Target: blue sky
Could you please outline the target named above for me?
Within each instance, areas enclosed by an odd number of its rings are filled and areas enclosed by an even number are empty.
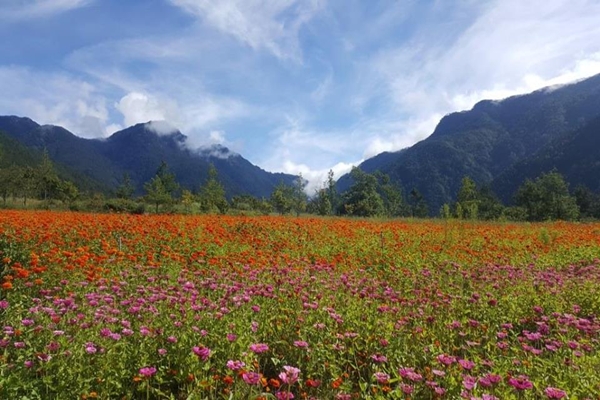
[[[302,173],[315,187],[332,167],[338,176],[352,165],[383,151],[399,150],[428,136],[444,114],[471,108],[479,99],[497,99],[571,81],[600,73],[600,0],[590,0],[158,0],[0,0],[0,115],[12,114],[30,117],[40,123],[61,125],[82,137],[104,137],[131,124],[164,119],[190,137],[190,145],[203,146],[215,143],[225,145],[267,170]]]

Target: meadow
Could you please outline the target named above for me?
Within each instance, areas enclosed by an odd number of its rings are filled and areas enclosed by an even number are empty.
[[[40,211],[0,211],[0,399],[460,399],[600,399],[600,223],[555,223],[527,224],[321,218],[89,214]]]

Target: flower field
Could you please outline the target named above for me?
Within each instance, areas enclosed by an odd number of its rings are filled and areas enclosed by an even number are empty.
[[[493,224],[435,221],[376,221],[322,218],[203,216],[143,216],[42,212],[0,211],[0,399],[293,399],[599,399],[600,391],[600,224]]]

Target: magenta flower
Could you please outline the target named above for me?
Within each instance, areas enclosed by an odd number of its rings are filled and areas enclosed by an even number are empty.
[[[89,354],[93,354],[97,352],[97,349],[93,343],[86,343],[85,347],[85,351]]]
[[[235,360],[228,360],[226,364],[227,368],[234,371],[238,370],[244,367],[245,365],[245,363],[241,361]]]
[[[390,376],[386,373],[382,372],[375,372],[374,375],[374,377],[378,384],[384,385],[388,383],[389,383]]]
[[[371,356],[371,359],[376,363],[383,363],[387,362],[387,357],[383,355],[377,354],[375,354]]]
[[[260,382],[260,378],[261,378],[260,374],[255,372],[249,371],[251,372],[245,372],[242,374],[242,378],[247,384],[252,385],[256,385]]]
[[[226,335],[226,337],[229,342],[233,342],[237,339],[237,335],[232,333],[230,333]]]
[[[261,343],[254,343],[256,344],[251,344],[248,349],[256,354],[258,354],[263,353],[269,350],[269,346],[267,344]]]
[[[544,391],[544,392],[549,399],[562,399],[566,397],[567,396],[566,392],[560,389],[551,387],[547,387]]]
[[[307,342],[303,341],[294,341],[294,346],[300,348],[308,348],[309,344]]]
[[[293,393],[289,392],[285,391],[287,392],[277,392],[275,395],[275,397],[279,400],[289,400],[294,399],[294,397]]]
[[[194,346],[192,349],[193,353],[199,357],[202,361],[207,361],[211,354],[211,350],[209,348],[202,346]]]
[[[409,380],[415,382],[421,381],[423,379],[422,375],[419,374],[414,371],[414,368],[408,368],[404,367],[406,368],[402,368],[398,371],[401,377]]]
[[[502,378],[500,375],[492,374],[487,374],[486,376],[479,378],[479,382],[481,386],[486,387],[490,387],[500,382],[501,382]]]
[[[155,372],[157,371],[155,367],[144,367],[139,370],[139,374],[144,377],[148,377],[147,378],[152,376],[157,373]]]
[[[525,390],[532,389],[533,385],[527,376],[523,375],[521,375],[517,377],[512,377],[508,380],[508,384],[514,387],[515,389],[520,390]]]
[[[471,361],[462,359],[461,358],[458,362],[464,370],[471,370],[475,365],[475,363]]]
[[[447,366],[448,366],[456,362],[456,357],[444,354],[442,354],[437,356],[437,361]]]
[[[465,389],[469,391],[475,388],[475,387],[477,383],[477,378],[474,377],[469,375],[467,375],[463,377],[463,379],[462,384]]]
[[[297,368],[290,366],[284,366],[284,372],[282,372],[278,375],[281,381],[286,384],[291,385],[298,381],[299,375],[301,371]]]

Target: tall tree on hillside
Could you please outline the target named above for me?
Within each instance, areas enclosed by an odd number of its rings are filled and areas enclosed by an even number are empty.
[[[215,210],[222,214],[224,214],[227,210],[229,205],[225,195],[225,188],[218,179],[218,173],[216,168],[211,163],[208,173],[208,178],[205,184],[201,187],[199,197],[200,205],[202,212],[210,212]]]
[[[373,175],[364,172],[357,167],[353,167],[350,173],[353,183],[343,197],[343,212],[349,215],[368,217],[383,215],[385,211],[383,201],[377,190],[378,186],[377,178]]]
[[[57,191],[58,187],[60,181],[54,167],[54,165],[49,156],[47,152],[48,151],[44,151],[42,157],[41,164],[36,168],[37,182],[38,188],[43,200],[46,201]]]
[[[116,190],[116,196],[121,199],[130,200],[135,192],[135,188],[132,182],[128,173],[124,173],[121,181],[118,186]]]
[[[381,173],[380,171],[376,171],[373,175],[377,178],[378,184],[378,189],[384,205],[385,214],[389,217],[397,217],[406,214],[406,204],[405,204],[401,188],[397,185],[391,182],[389,175]]]
[[[411,216],[418,218],[425,218],[429,215],[428,207],[427,203],[422,194],[415,188],[413,188],[410,193],[411,204]]]
[[[179,186],[174,175],[169,170],[167,164],[163,161],[154,177],[143,186],[146,192],[146,200],[150,203],[155,205],[155,210],[158,214],[159,206],[173,203],[173,197],[179,188]]]
[[[282,180],[275,188],[271,194],[270,201],[275,211],[282,215],[291,212],[294,206],[294,189],[290,186],[286,185]]]
[[[461,186],[458,193],[457,198],[457,204],[460,204],[460,208],[462,209],[463,216],[467,219],[477,219],[478,217],[479,206],[480,202],[479,195],[475,182],[471,178],[464,176],[461,182]]]
[[[555,171],[549,173],[543,174],[534,181],[526,180],[516,193],[515,197],[516,205],[522,207],[527,211],[528,220],[533,221],[556,220],[573,220],[578,218],[579,212],[575,197],[569,195],[568,186],[561,174]]]

